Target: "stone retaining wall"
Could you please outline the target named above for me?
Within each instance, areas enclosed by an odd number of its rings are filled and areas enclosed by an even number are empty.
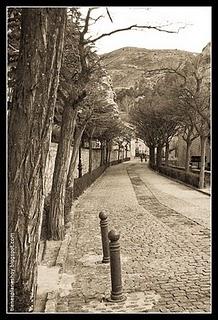
[[[57,149],[58,144],[56,143],[51,143],[47,161],[44,186],[44,193],[46,197],[49,194],[51,190],[53,174]],[[82,148],[81,156],[82,162],[82,173],[83,175],[87,173],[88,172],[89,162],[89,150],[86,148]],[[100,167],[101,151],[100,149],[93,149],[92,154],[93,159],[92,162],[92,169],[94,170]],[[111,155],[110,162],[114,161],[118,159],[118,151],[116,150],[112,150]],[[78,178],[78,170],[76,170],[75,174],[75,178]],[[123,159],[123,152],[120,152],[120,159]],[[128,150],[127,156],[129,157],[130,152]],[[77,159],[77,163],[76,168],[78,167],[78,157]],[[71,146],[71,150],[72,152],[72,148]]]

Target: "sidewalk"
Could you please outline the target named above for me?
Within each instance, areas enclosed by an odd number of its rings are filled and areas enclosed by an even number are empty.
[[[99,313],[103,312],[124,313],[151,312],[210,312],[210,197],[176,182],[159,175],[149,169],[146,164],[136,160],[111,167],[81,196],[75,209],[72,234],[67,253],[67,258],[62,269],[57,266],[50,267],[50,272],[54,273],[53,284],[50,283],[50,290],[45,307],[47,312],[85,313],[90,312]],[[114,228],[120,231],[121,255],[123,290],[127,298],[125,302],[115,303],[105,303],[103,298],[108,297],[111,289],[109,264],[101,264],[102,254],[99,220],[99,211],[108,210],[109,230]],[[43,284],[39,281],[38,285],[39,291]]]
[[[168,177],[168,179],[175,181],[178,183],[182,184],[192,189],[207,195],[210,196],[211,196],[211,186],[208,184],[206,184],[206,186],[204,188],[200,189],[193,186],[187,184],[182,181],[175,179],[171,177]],[[164,174],[160,173],[158,174],[165,176]]]

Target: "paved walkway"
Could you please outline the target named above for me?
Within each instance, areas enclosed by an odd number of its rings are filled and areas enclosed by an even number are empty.
[[[79,199],[75,212],[72,238],[68,248],[67,260],[62,271],[58,286],[55,311],[72,313],[83,312],[121,312],[126,313],[149,312],[210,312],[210,197],[164,177],[150,170],[145,163],[139,163],[137,159],[129,162],[110,167]],[[120,231],[121,256],[123,289],[127,298],[125,302],[115,303],[105,302],[104,298],[110,296],[110,264],[101,264],[102,254],[99,221],[99,212],[104,209],[108,210],[109,230],[114,228]]]

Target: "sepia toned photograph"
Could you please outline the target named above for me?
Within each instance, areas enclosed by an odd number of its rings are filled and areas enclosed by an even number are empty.
[[[212,314],[211,229],[211,137],[212,91],[211,60],[212,6],[91,6],[72,7],[60,6],[7,6],[6,11],[6,25],[7,117],[7,209],[6,314],[76,314]]]

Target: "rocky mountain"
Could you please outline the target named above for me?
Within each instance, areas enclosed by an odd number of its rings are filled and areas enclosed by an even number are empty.
[[[187,59],[192,57],[196,55],[196,53],[178,50],[174,49],[175,50],[166,49],[164,50],[148,49],[132,47],[125,47],[119,49],[103,55],[103,62],[107,71],[111,77],[113,86],[116,92],[123,88],[128,88],[132,87],[139,78],[142,73],[146,70],[157,69],[165,67],[169,67],[174,68]]]
[[[105,68],[110,76],[112,81],[112,85],[117,97],[117,102],[121,116],[124,121],[128,122],[128,114],[135,101],[133,90],[134,85],[138,82],[141,76],[145,71],[164,68],[175,68],[189,60],[193,60],[197,55],[203,65],[210,63],[209,62],[211,44],[209,43],[203,48],[202,53],[199,54],[191,52],[174,49],[166,49],[162,50],[131,47],[124,47],[106,54],[102,55]],[[149,87],[153,82],[157,80],[157,75],[147,81]],[[208,76],[209,74],[209,70],[207,70]]]

